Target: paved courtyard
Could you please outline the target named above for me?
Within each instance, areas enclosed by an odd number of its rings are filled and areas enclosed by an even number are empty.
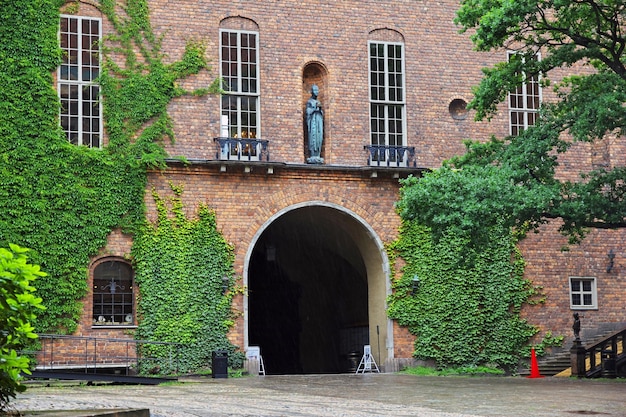
[[[89,410],[107,408],[149,408],[153,417],[230,416],[331,416],[335,417],[374,416],[412,416],[435,417],[488,416],[539,417],[605,416],[626,417],[626,380],[581,380],[566,378],[550,378],[530,379],[519,377],[424,377],[393,374],[374,374],[356,375],[344,374],[340,375],[306,375],[254,377],[219,379],[203,378],[186,378],[175,384],[158,386],[86,385],[32,386],[12,403],[21,412],[44,410]]]

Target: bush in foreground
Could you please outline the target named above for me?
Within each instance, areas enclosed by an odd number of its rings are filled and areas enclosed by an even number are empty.
[[[35,289],[31,284],[37,277],[45,276],[38,265],[34,265],[27,262],[26,249],[10,243],[9,248],[0,248],[0,405],[0,411],[5,411],[9,405],[9,401],[16,396],[16,393],[24,391],[25,387],[20,383],[21,373],[29,373],[29,358],[18,352],[23,349],[37,336],[31,323],[36,317],[37,310],[45,308],[41,305],[42,299],[34,295]]]

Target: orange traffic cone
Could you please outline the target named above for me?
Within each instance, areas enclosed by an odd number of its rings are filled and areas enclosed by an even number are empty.
[[[543,378],[543,377],[540,373],[534,347],[532,348],[531,349],[531,372],[528,378]]]

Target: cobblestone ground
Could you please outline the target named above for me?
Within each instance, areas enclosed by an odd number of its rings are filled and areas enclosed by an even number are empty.
[[[91,386],[66,383],[48,387],[38,384],[30,388],[13,402],[16,409],[27,415],[44,415],[32,411],[53,410],[91,410],[107,408],[149,408],[153,417],[230,416],[330,416],[335,417],[380,416],[465,417],[476,416],[499,416],[516,417],[605,416],[626,417],[626,380],[581,380],[566,378],[552,378],[530,379],[518,377],[423,377],[392,374],[271,376],[220,379],[200,378],[186,378],[175,384],[156,386],[101,385]]]

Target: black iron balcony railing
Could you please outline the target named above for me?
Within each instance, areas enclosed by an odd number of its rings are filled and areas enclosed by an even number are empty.
[[[252,138],[238,138],[218,137],[213,139],[217,146],[216,159],[221,160],[246,161],[269,161],[269,153],[268,140]]]
[[[368,150],[368,165],[375,167],[416,167],[415,154],[415,147],[376,145],[365,145],[364,149]]]

